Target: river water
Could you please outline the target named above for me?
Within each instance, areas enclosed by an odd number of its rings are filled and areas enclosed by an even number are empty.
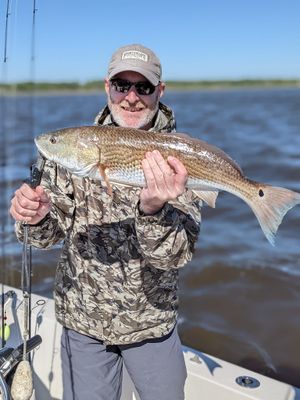
[[[272,247],[265,238],[253,213],[243,201],[227,193],[220,193],[216,209],[204,208],[201,232],[193,260],[181,271],[180,288],[180,307],[179,330],[183,343],[210,354],[300,387],[300,206],[296,207],[287,214],[277,234],[276,247]],[[178,131],[200,138],[220,147],[239,163],[247,176],[253,179],[276,186],[282,186],[300,192],[300,89],[253,89],[245,90],[171,92],[165,95],[164,102],[174,109],[178,123]],[[1,280],[13,286],[20,286],[21,253],[22,247],[14,238],[13,223],[7,212],[11,196],[22,180],[28,176],[29,166],[35,156],[33,137],[42,132],[64,127],[91,124],[96,113],[105,103],[105,95],[101,94],[15,96],[1,97],[1,172],[0,176],[1,196],[0,200],[1,236]],[[53,280],[59,247],[48,251],[33,251],[33,291],[48,296],[52,296]]]

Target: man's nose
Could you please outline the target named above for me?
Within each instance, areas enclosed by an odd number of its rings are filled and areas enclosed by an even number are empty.
[[[140,101],[140,99],[136,91],[135,87],[131,87],[126,96],[127,97],[125,97],[128,102],[133,103],[137,102],[139,99]]]

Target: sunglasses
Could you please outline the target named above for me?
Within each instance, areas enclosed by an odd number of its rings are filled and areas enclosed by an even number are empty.
[[[156,86],[152,85],[151,83],[147,81],[133,82],[126,80],[117,78],[109,80],[111,84],[118,93],[128,93],[132,86],[134,86],[136,90],[136,92],[140,95],[150,95],[154,93]]]

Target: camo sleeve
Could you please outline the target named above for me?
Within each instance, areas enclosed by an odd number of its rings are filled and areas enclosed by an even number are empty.
[[[158,214],[147,216],[141,216],[137,206],[136,213],[136,227],[137,237],[146,263],[148,263],[157,268],[165,270],[172,268],[179,268],[184,266],[187,262],[191,260],[200,229],[202,203],[191,191],[187,191],[177,199],[176,202],[168,202]]]
[[[73,213],[75,208],[74,203],[72,182],[68,172],[54,163],[47,161],[44,170],[41,184],[50,196],[53,204],[51,210],[42,221],[35,225],[29,225],[29,243],[33,246],[39,248],[49,248],[53,245],[64,239],[67,232],[71,225]],[[16,222],[15,227],[16,235],[19,241],[23,241],[23,226],[21,222]]]

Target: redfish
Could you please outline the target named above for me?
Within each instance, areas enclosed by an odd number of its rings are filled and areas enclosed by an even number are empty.
[[[191,189],[204,201],[213,207],[219,191],[226,191],[244,200],[254,212],[266,237],[273,246],[274,244],[275,234],[287,211],[300,203],[300,193],[279,187],[275,187],[249,179],[244,175],[239,165],[230,158],[224,151],[201,140],[180,134],[169,134],[152,132],[130,128],[101,126],[83,126],[58,130],[40,135],[34,140],[40,153],[46,158],[65,168],[75,175],[103,180],[110,189],[110,182],[141,187],[146,186],[142,166],[142,161],[147,151],[158,150],[164,158],[171,156],[178,158],[184,165],[188,172],[187,188]]]

